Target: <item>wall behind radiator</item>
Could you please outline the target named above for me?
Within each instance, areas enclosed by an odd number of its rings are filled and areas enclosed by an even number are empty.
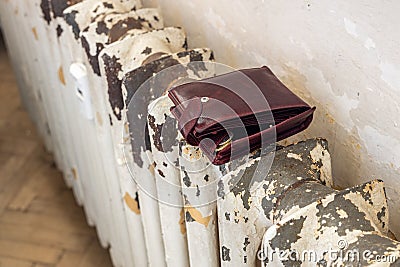
[[[239,68],[268,65],[282,81],[309,103],[317,106],[316,117],[310,129],[297,138],[320,136],[328,139],[332,156],[335,181],[337,186],[346,187],[358,184],[374,178],[383,179],[386,184],[390,207],[391,229],[400,237],[400,204],[400,22],[400,2],[395,0],[344,1],[254,0],[250,1],[240,0],[158,0],[167,24],[182,26],[188,33],[190,47],[199,47],[206,46],[214,49],[217,61]],[[146,0],[148,5],[157,5],[157,0]]]

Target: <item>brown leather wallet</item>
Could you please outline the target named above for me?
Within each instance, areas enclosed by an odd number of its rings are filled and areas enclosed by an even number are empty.
[[[177,120],[179,129],[186,140],[189,144],[200,147],[213,164],[220,165],[245,155],[267,145],[272,144],[302,131],[310,125],[316,107],[312,108],[287,88],[272,72],[269,68],[265,67],[259,68],[245,69],[194,82],[184,84],[171,88],[168,94],[175,106],[170,110]]]

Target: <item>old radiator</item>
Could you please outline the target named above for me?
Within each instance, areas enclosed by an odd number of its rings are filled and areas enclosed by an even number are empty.
[[[102,246],[108,247],[115,266],[270,266],[399,266],[400,243],[388,237],[388,210],[383,182],[378,180],[340,191],[334,189],[327,140],[312,139],[285,147],[277,146],[275,150],[265,155],[255,153],[237,161],[221,166],[212,166],[198,148],[187,145],[177,131],[176,122],[170,112],[172,104],[165,93],[168,88],[183,81],[210,77],[217,72],[212,51],[208,48],[189,49],[184,30],[177,27],[164,27],[162,15],[155,9],[143,8],[139,0],[23,0],[19,1],[3,0],[1,4],[1,25],[18,82],[21,98],[45,143],[47,149],[52,152],[66,182],[72,189],[78,203],[84,207],[88,223],[96,227]]]

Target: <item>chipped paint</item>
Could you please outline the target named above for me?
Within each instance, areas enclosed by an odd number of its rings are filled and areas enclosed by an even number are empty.
[[[127,191],[124,196],[124,200],[126,205],[128,206],[131,211],[139,215],[140,214],[140,210],[138,200],[136,196],[135,200]]]
[[[295,213],[310,202],[304,194],[308,187],[314,194],[309,194],[309,198],[327,195],[334,190],[321,185],[321,177],[326,178],[327,185],[332,182],[331,177],[321,175],[323,166],[325,165],[325,171],[330,174],[330,159],[326,141],[322,139],[312,139],[285,147],[279,147],[275,154],[274,161],[266,177],[253,185],[244,183],[239,186],[240,190],[236,189],[230,192],[225,193],[222,198],[218,200],[218,214],[230,213],[229,220],[219,219],[219,237],[221,246],[229,247],[231,251],[231,264],[236,265],[254,266],[256,256],[255,254],[262,240],[263,233],[272,222],[277,222],[286,216]],[[222,180],[225,187],[243,180],[249,180],[260,162],[260,157],[256,157],[237,169],[228,173]],[[246,237],[250,243],[245,251],[241,247]],[[288,156],[289,153],[301,156],[302,161]],[[319,185],[325,190],[316,191],[314,187]],[[241,179],[237,182],[236,175],[241,175]],[[313,157],[319,163],[314,165]],[[323,153],[326,157],[320,157]],[[234,232],[235,236],[230,235]]]
[[[61,83],[61,84],[66,85],[66,82],[64,74],[63,68],[61,65],[58,70],[58,78]]]
[[[317,144],[317,145],[310,153],[310,155],[314,164],[321,164],[322,162],[322,166],[318,166],[320,167],[320,178],[318,178],[328,186],[332,187],[333,185],[332,173],[331,162],[330,154],[326,152],[326,148],[323,148],[321,144]]]
[[[186,234],[186,230],[185,217],[185,212],[184,208],[182,208],[180,214],[180,218],[179,222],[180,230],[181,234],[184,235]]]
[[[71,172],[75,181],[76,179],[77,181],[78,177],[77,170],[74,168],[73,169],[72,167]]]
[[[202,215],[200,211],[193,207],[189,206],[185,206],[185,210],[189,213],[194,220],[194,221],[207,227],[210,221],[211,217],[211,215],[205,216]]]
[[[39,39],[36,27],[34,27],[31,29],[34,36],[35,40],[39,40]]]
[[[96,112],[96,118],[97,122],[101,127],[103,125],[103,121],[101,116],[99,112]]]
[[[317,199],[313,202],[294,213],[287,215],[266,231],[263,241],[263,250],[278,249],[283,252],[288,251],[307,251],[311,250],[318,255],[318,258],[323,259],[324,252],[327,248],[336,249],[343,249],[344,252],[356,249],[360,251],[367,249],[371,251],[376,251],[375,255],[400,255],[400,243],[387,238],[374,223],[377,214],[368,214],[366,205],[371,201],[366,196],[362,197],[356,193],[365,192],[370,192],[374,187],[378,189],[374,200],[385,199],[385,194],[381,189],[383,184],[379,181],[373,181],[363,185],[341,191],[335,191],[321,199]],[[290,258],[281,262],[277,259],[270,261],[264,261],[262,266],[276,266],[282,263],[288,264],[291,266],[295,264],[307,264],[307,258],[305,262],[299,262],[300,259]],[[376,261],[373,259],[360,259],[360,266],[375,266]],[[327,266],[332,265],[332,258],[325,258]],[[360,201],[354,201],[356,197]],[[399,260],[396,256],[394,260]]]

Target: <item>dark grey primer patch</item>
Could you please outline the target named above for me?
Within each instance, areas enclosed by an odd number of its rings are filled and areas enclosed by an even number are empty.
[[[263,197],[261,203],[262,209],[263,207],[265,217],[268,218],[269,218],[269,212],[270,208],[269,210],[270,204],[271,206],[269,199],[268,201],[267,197]],[[264,188],[265,190],[265,187]]]
[[[372,266],[371,262],[368,262],[368,260],[376,260],[375,255],[387,255],[388,260],[391,253],[394,257],[390,261],[390,266],[400,266],[400,258],[395,256],[395,251],[398,251],[398,242],[390,239],[384,236],[373,233],[366,233],[366,234],[358,236],[358,241],[348,244],[348,249],[343,251],[344,255],[350,255],[346,253],[353,251],[374,251],[367,257],[360,257],[360,261],[358,266]],[[344,257],[345,261],[344,262],[345,266],[354,266],[351,261],[354,260],[350,257]]]
[[[51,2],[52,9],[54,18],[62,18],[63,16],[63,11],[70,6],[74,5],[82,1],[83,0],[50,0]]]
[[[107,27],[106,23],[103,21],[99,21],[98,23],[97,21],[96,33],[100,35],[103,34],[108,35],[109,31],[109,29]]]
[[[41,0],[40,6],[43,16],[44,20],[48,23],[46,24],[50,24],[51,20],[50,4],[49,0]]]
[[[195,75],[201,78],[200,71],[207,71],[206,65],[205,65],[203,61],[204,61],[203,54],[198,51],[194,50],[189,50],[191,51],[184,51],[176,54],[180,58],[188,56],[190,57],[190,63],[187,64],[187,67],[191,70],[192,70]],[[191,63],[194,62],[196,63]]]
[[[218,187],[217,192],[218,197],[224,198],[225,194],[224,189],[224,184],[222,180],[221,179],[218,183]]]
[[[136,19],[131,17],[126,19],[118,21],[108,30],[106,23],[103,21],[98,22],[97,25],[96,32],[99,34],[103,34],[108,35],[108,40],[106,44],[112,43],[117,41],[123,36],[131,29],[142,29],[143,25],[146,21],[141,18]],[[96,43],[96,51],[95,55],[90,54],[90,46],[86,39],[82,35],[81,39],[82,41],[82,46],[83,46],[89,59],[90,64],[94,72],[100,77],[100,69],[99,65],[98,58],[102,49],[104,48],[104,44],[100,43]]]
[[[239,217],[239,212],[238,211],[234,211],[234,216],[235,214],[234,218],[234,222],[237,224],[238,224],[240,220],[239,221],[238,215]]]
[[[306,180],[306,179],[293,184],[286,189],[281,195],[276,197],[277,199],[273,208],[275,211],[280,210],[273,215],[273,221],[275,222],[280,220],[293,206],[298,206],[300,209],[314,202],[324,198],[327,196],[336,192],[334,189],[330,188],[319,183],[315,180]],[[290,189],[290,195],[288,193]],[[266,189],[266,187],[263,188]]]
[[[132,17],[130,17],[123,20],[121,20],[117,22],[113,25],[109,31],[109,34],[108,43],[112,43],[117,41],[121,39],[129,30],[134,29],[143,29],[146,22],[148,23],[150,29],[151,28],[152,28],[150,24],[147,21],[140,17],[136,19]]]
[[[225,261],[231,261],[230,253],[230,249],[226,248],[228,247],[222,246],[222,252],[221,250],[222,260]]]
[[[191,184],[190,177],[188,175],[187,171],[184,171],[184,176],[182,180],[186,187],[190,187],[192,183]]]
[[[186,222],[193,222],[196,220],[191,216],[190,212],[186,211],[185,214],[185,218]]]
[[[96,51],[95,55],[91,55],[90,50],[90,45],[84,36],[82,36],[81,39],[81,43],[86,53],[90,64],[93,70],[96,75],[100,76],[100,69],[98,60],[98,56],[100,53],[104,48],[104,44],[100,43],[96,43]]]
[[[228,221],[230,221],[230,213],[229,212],[225,212],[225,219]]]
[[[185,39],[184,43],[182,47],[183,48],[186,50],[188,49],[188,41],[186,36]]]
[[[238,175],[232,177],[229,182],[230,184],[230,190],[236,197],[239,196],[241,197],[244,208],[248,210],[250,209],[250,200],[249,200],[251,196],[250,189],[254,179],[253,179],[257,166],[257,164],[253,164],[244,170],[241,170]]]
[[[111,9],[115,8],[114,7],[112,3],[103,2],[103,6],[106,8]]]
[[[163,172],[159,169],[158,168],[158,172],[160,176],[165,178],[165,176]]]
[[[178,132],[175,119],[165,115],[165,122],[159,125],[155,123],[155,118],[149,114],[148,118],[149,126],[154,130],[153,139],[153,143],[157,150],[165,153],[167,152],[171,152],[173,147],[178,144],[177,135],[178,137]],[[162,135],[164,131],[164,133],[168,133],[163,135]]]
[[[113,126],[113,122],[112,119],[111,114],[108,114],[109,118],[110,126]]]
[[[152,50],[152,48],[150,47],[146,47],[145,50],[143,50],[141,54],[147,55],[151,54]]]
[[[227,174],[227,170],[225,165],[221,165],[220,164],[219,169],[222,175],[226,175]]]
[[[317,262],[317,267],[327,267],[328,265],[328,263],[326,259],[327,258],[326,254],[327,256],[328,252],[324,252],[323,255],[322,259]]]
[[[152,93],[136,95],[135,102],[135,110],[138,110],[137,115],[141,116],[139,119],[136,115],[132,119],[128,109],[128,120],[131,122],[130,127],[132,151],[134,162],[141,168],[143,164],[143,160],[141,157],[141,151],[151,151],[150,139],[146,125],[147,123],[147,109],[150,102],[161,96],[165,92],[155,92],[150,89],[155,88],[166,88],[172,81],[170,75],[163,75],[161,71],[172,66],[176,66],[175,77],[186,77],[187,73],[187,70],[178,60],[174,59],[172,55],[163,55],[163,56],[147,63],[140,67],[126,74],[123,83],[127,91],[127,97],[125,100],[126,105],[128,105],[139,88]],[[155,73],[159,73],[157,80],[149,80]],[[145,144],[143,144],[143,140],[145,140]],[[150,81],[146,83],[147,79]]]
[[[76,16],[79,12],[75,10],[70,13],[64,15],[64,18],[68,25],[70,25],[74,34],[75,39],[77,40],[79,39],[80,29],[78,24],[76,21]]]
[[[386,212],[386,208],[384,205],[381,210],[377,213],[377,217],[380,222],[381,223],[383,228],[385,227],[385,221],[382,220],[382,218],[385,218]]]
[[[338,222],[341,222],[343,224],[337,230],[338,236],[345,236],[347,235],[346,231],[351,231],[355,229],[367,232],[370,231],[375,231],[374,227],[372,227],[370,223],[365,223],[361,224],[361,222],[366,222],[366,214],[358,209],[350,200],[344,198],[344,194],[340,193],[334,196],[334,200],[325,205],[325,208],[321,201],[318,203],[316,207],[318,211],[316,215],[319,219],[319,223],[320,227],[316,230],[322,233],[324,228],[337,227]],[[351,214],[352,218],[351,220],[345,219],[341,219],[340,216],[336,211],[339,208],[344,210],[347,214]]]
[[[247,238],[246,236],[243,244],[244,245],[243,250],[245,253],[247,250],[247,248],[250,243],[248,236]]]
[[[123,66],[119,63],[119,59],[115,55],[111,57],[107,54],[104,54],[102,57],[104,64],[105,72],[108,88],[108,97],[109,103],[113,111],[113,113],[118,120],[122,119],[121,111],[124,109],[124,105],[122,89],[122,81],[117,77]]]
[[[135,195],[135,200],[137,203],[138,208],[140,211],[140,205],[138,192],[136,192]]]
[[[215,60],[214,53],[215,52],[211,51],[209,59],[210,61],[214,61]]]
[[[58,25],[56,30],[58,39],[62,34],[63,32],[62,26],[61,28],[61,25]]]
[[[146,121],[146,125],[144,133],[145,133],[145,151],[152,151],[151,144],[150,136],[149,134],[149,130],[147,122]],[[175,163],[174,161],[175,165],[175,166],[179,166],[179,162]]]
[[[276,235],[270,242],[270,247],[275,251],[278,247],[280,251],[286,251],[290,253],[292,251],[291,246],[296,243],[300,238],[301,240],[300,234],[304,226],[304,221],[305,223],[306,217],[302,216],[298,219],[292,219],[280,227],[279,230],[280,235]],[[295,260],[296,259],[295,255],[291,255],[295,257],[289,257],[282,262],[286,266],[301,266],[302,261],[301,263],[300,259]]]
[[[365,189],[367,190],[363,190],[362,194],[364,199],[368,201],[369,204],[373,206],[374,204],[373,202],[371,193],[372,189],[372,185],[370,184],[368,184],[368,188]]]

